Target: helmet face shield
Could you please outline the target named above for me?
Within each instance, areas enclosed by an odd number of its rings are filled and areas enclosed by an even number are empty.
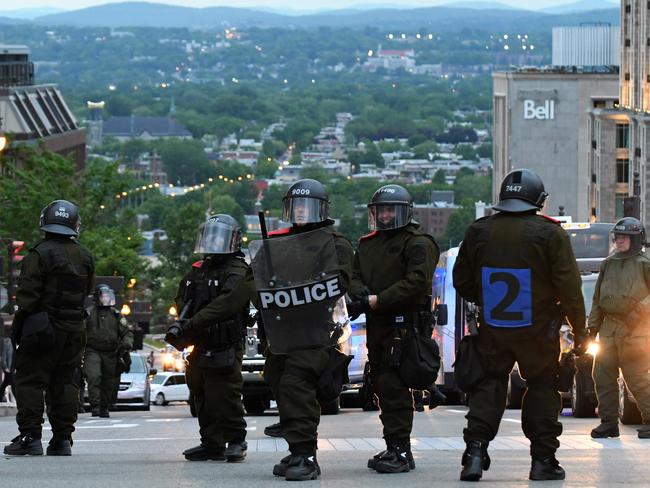
[[[114,291],[110,288],[106,286],[102,286],[97,289],[96,294],[96,302],[97,306],[104,307],[110,307],[115,306],[116,302]]]
[[[283,215],[282,219],[286,222],[299,225],[304,224],[323,222],[329,217],[329,204],[326,200],[322,200],[317,198],[301,197],[285,197],[283,200]]]
[[[411,221],[412,215],[412,210],[409,205],[392,203],[384,204],[368,204],[368,227],[370,231],[397,229],[405,226]]]
[[[194,252],[198,254],[228,254],[236,252],[240,250],[241,242],[241,231],[239,228],[227,223],[218,221],[209,221],[201,225],[198,232]]]

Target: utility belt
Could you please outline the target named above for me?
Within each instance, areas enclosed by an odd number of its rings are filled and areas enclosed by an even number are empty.
[[[201,368],[206,368],[221,374],[231,374],[234,370],[237,352],[242,346],[229,345],[218,348],[212,348],[208,349],[200,346],[194,351],[190,357],[190,361],[194,363]]]
[[[85,309],[56,309],[52,308],[48,310],[48,315],[53,318],[58,320],[65,321],[79,322],[83,322],[86,317],[86,313]]]
[[[244,337],[244,326],[240,320],[233,319],[231,320],[223,321],[203,329],[196,331],[196,345],[204,349],[220,349],[226,346],[233,346],[240,350]]]
[[[431,337],[434,325],[434,315],[429,309],[422,307],[417,307],[414,311],[403,313],[384,313],[376,315],[382,323],[401,329],[406,329],[414,326],[418,333],[426,337]]]

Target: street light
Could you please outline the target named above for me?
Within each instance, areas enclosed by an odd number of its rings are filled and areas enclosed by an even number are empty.
[[[128,304],[124,303],[120,311],[120,312],[123,316],[127,316],[131,314],[131,309]]]
[[[0,153],[2,153],[4,151],[8,144],[8,140],[7,138],[1,130],[0,131]]]

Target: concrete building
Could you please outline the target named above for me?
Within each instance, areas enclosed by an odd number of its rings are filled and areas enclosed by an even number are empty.
[[[650,19],[648,2],[639,0],[622,0],[621,7],[620,70],[618,100],[612,99],[610,103],[596,107],[590,112],[591,122],[591,195],[595,218],[602,221],[612,221],[624,216],[623,203],[625,198],[633,195],[633,175],[638,172],[639,176],[640,217],[647,227],[650,222],[650,216],[647,210],[650,203],[650,175],[647,168],[650,163],[650,61]]]
[[[23,45],[0,45],[0,86],[5,87],[30,85],[34,85],[34,67],[33,63],[29,61],[29,49]]]
[[[55,84],[34,85],[33,66],[29,59],[29,49],[25,46],[0,46],[0,129],[9,135],[10,146],[16,144],[36,145],[42,143],[45,149],[70,158],[78,169],[84,168],[86,153],[86,141],[85,131],[80,127]]]
[[[508,72],[497,72],[493,74],[493,145],[494,176],[493,181],[493,201],[497,201],[500,183],[504,175],[513,169],[528,168],[538,173],[543,180],[550,195],[547,205],[547,213],[556,215],[559,206],[564,206],[566,214],[580,221],[592,218],[592,205],[590,200],[591,176],[589,161],[592,145],[589,132],[589,110],[602,104],[616,96],[618,89],[618,76],[614,67],[607,72],[601,70],[550,68],[546,69],[521,69]]]
[[[619,66],[619,43],[620,27],[607,24],[584,24],[579,26],[565,27],[554,27],[552,33],[552,65],[557,66]]]

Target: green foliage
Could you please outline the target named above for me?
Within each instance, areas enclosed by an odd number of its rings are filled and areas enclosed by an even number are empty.
[[[270,160],[266,157],[261,157],[256,165],[255,174],[258,179],[273,179],[278,168],[278,164],[272,159]]]
[[[214,168],[208,159],[204,151],[202,142],[195,140],[169,139],[158,143],[158,148],[166,171],[168,175],[169,181],[176,183],[179,182],[184,185],[193,185],[205,181],[210,176],[214,175]]]
[[[454,153],[460,155],[462,159],[467,160],[478,160],[478,156],[476,151],[471,144],[459,144],[454,148]]]
[[[14,147],[0,162],[0,203],[11,218],[0,219],[0,236],[23,240],[32,245],[42,237],[38,225],[38,219],[41,209],[51,201],[57,199],[67,199],[79,205],[82,223],[80,237],[80,242],[88,247],[95,257],[97,275],[131,275],[144,269],[143,260],[136,254],[143,240],[135,227],[135,218],[133,214],[119,207],[119,200],[114,199],[116,194],[130,187],[131,177],[117,173],[117,164],[98,159],[89,160],[83,172],[75,173],[73,164],[64,157],[25,146]]]
[[[57,199],[66,199],[79,204],[80,194],[73,164],[64,157],[25,146],[18,146],[0,157],[0,204],[4,216],[0,220],[0,236],[13,238],[33,244],[40,239],[41,233],[38,226],[40,212],[50,202]]]

